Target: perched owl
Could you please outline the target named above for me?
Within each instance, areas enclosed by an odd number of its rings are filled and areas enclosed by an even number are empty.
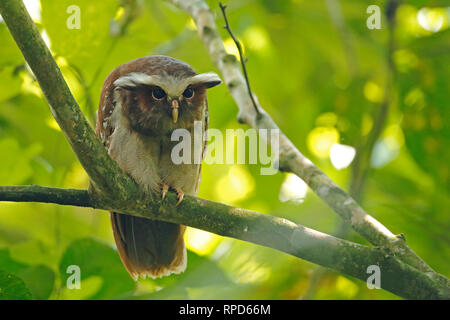
[[[206,90],[221,83],[220,77],[213,73],[197,74],[189,65],[179,60],[165,56],[148,56],[131,61],[116,68],[106,79],[102,89],[97,117],[96,133],[118,165],[148,192],[159,193],[163,200],[170,189],[177,193],[178,201],[177,205],[182,201],[184,194],[196,195],[199,187],[201,163],[193,161],[176,165],[171,159],[171,150],[177,142],[171,140],[171,135],[174,130],[180,128],[188,130],[193,136],[194,122],[201,121],[203,134],[208,127],[208,110]],[[112,212],[110,214],[114,236],[119,254],[125,267],[133,278],[149,276],[155,278],[185,271],[187,261],[186,252],[183,237],[185,226],[135,217]],[[205,145],[204,141],[197,151],[204,154]],[[193,149],[198,145],[192,142]],[[197,153],[192,149],[192,155]]]

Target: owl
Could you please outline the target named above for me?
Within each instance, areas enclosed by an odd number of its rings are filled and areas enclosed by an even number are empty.
[[[118,164],[123,171],[127,173],[148,193],[159,194],[164,201],[169,190],[176,192],[178,200],[177,205],[183,200],[184,194],[197,195],[200,181],[201,161],[189,161],[177,164],[171,159],[172,149],[178,142],[170,138],[175,129],[184,129],[194,135],[194,123],[201,123],[203,134],[208,128],[208,108],[206,90],[221,83],[220,78],[214,73],[197,74],[189,65],[179,60],[165,56],[148,56],[131,61],[120,66],[113,70],[106,79],[102,88],[96,124],[96,133],[107,149],[109,154]],[[120,257],[125,267],[133,279],[137,280],[139,276],[155,278],[183,272],[186,268],[187,258],[183,237],[186,226],[171,223],[147,219],[111,212],[110,216],[114,237]],[[198,152],[204,155],[205,145],[204,139],[201,145],[192,143],[192,155]]]

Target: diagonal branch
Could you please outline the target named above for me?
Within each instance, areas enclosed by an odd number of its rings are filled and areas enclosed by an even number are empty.
[[[279,149],[279,165],[280,171],[287,171],[295,174],[305,181],[312,190],[339,215],[347,223],[356,231],[374,245],[390,248],[396,252],[407,263],[434,276],[439,277],[431,268],[408,247],[402,235],[396,236],[382,224],[362,209],[358,203],[299,151],[291,141],[280,130]],[[239,121],[257,129],[280,129],[262,107],[258,104],[259,115],[255,112],[249,95],[246,89],[246,81],[240,70],[239,62],[234,56],[226,52],[221,38],[217,30],[214,15],[204,0],[171,0],[171,2],[186,11],[196,22],[198,33],[216,66],[220,71],[227,86],[239,109],[238,116]]]
[[[394,46],[394,29],[395,24],[392,23],[395,16],[395,7],[390,17],[388,17],[389,24],[388,31],[388,43],[386,59],[388,63],[388,67],[386,71],[386,83],[384,96],[380,106],[374,115],[375,123],[366,141],[362,142],[356,151],[356,156],[352,163],[349,193],[355,201],[362,203],[364,196],[364,189],[370,169],[370,162],[374,146],[385,124],[390,103],[392,98],[391,81],[395,73],[395,69],[391,63]],[[357,57],[351,33],[347,26],[343,16],[339,0],[324,0],[331,20],[339,35],[346,54],[346,59],[350,74],[353,78],[358,72],[358,68]],[[312,280],[306,292],[302,298],[307,299],[313,296],[319,286],[320,280],[325,274],[327,270],[321,269],[316,269],[312,275]],[[351,228],[345,221],[341,221],[333,234],[340,238],[345,238]],[[392,7],[392,3],[396,3],[397,0],[388,0],[386,7]]]
[[[136,185],[131,178],[124,174],[117,165],[110,157],[102,144],[96,136],[71,93],[64,79],[60,70],[22,2],[17,0],[1,0],[0,5],[0,12],[9,30],[34,74],[50,106],[51,112],[82,165],[88,174],[94,186],[100,191],[118,195],[125,198],[128,190],[136,189]]]

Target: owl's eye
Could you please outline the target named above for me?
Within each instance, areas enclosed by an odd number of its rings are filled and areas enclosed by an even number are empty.
[[[159,100],[163,99],[166,95],[166,93],[160,88],[154,88],[156,89],[152,90],[152,95],[154,99]]]
[[[186,98],[192,98],[194,94],[194,90],[192,88],[188,88],[183,92],[183,96]]]

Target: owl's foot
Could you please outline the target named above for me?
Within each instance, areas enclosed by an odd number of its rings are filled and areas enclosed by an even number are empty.
[[[178,201],[177,200],[176,206],[178,206],[182,201],[184,197],[184,193],[181,189],[173,187],[171,187],[167,184],[163,182],[160,182],[161,194],[162,201],[163,199],[164,201],[166,197],[170,188],[174,190],[176,192]]]
[[[169,185],[165,183],[161,182],[160,184],[161,188],[161,195],[163,201],[166,197],[169,189]]]
[[[175,188],[174,188],[176,192],[178,201],[177,200],[176,206],[178,206],[182,201],[184,197],[184,193],[181,189]]]

